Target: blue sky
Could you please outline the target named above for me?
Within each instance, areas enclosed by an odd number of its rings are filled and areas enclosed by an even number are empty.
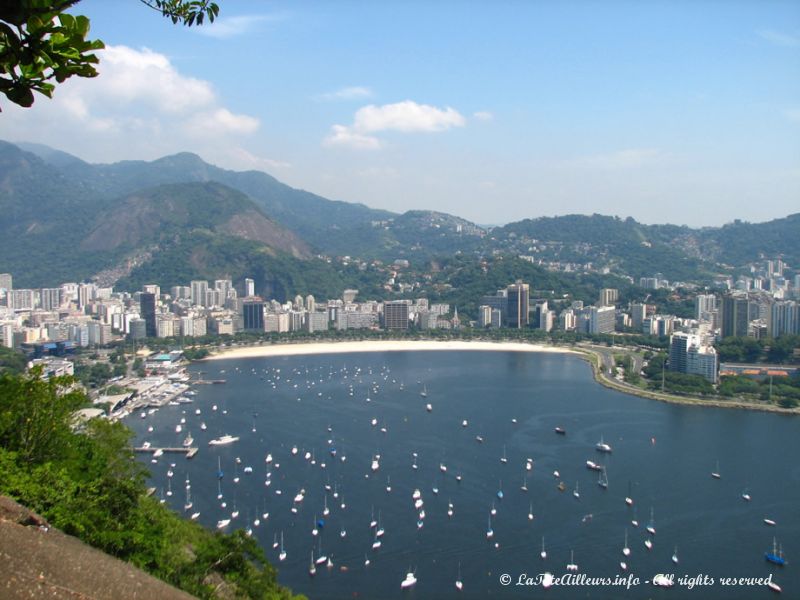
[[[330,197],[400,211],[419,207],[449,212],[486,225],[570,212],[613,214],[650,223],[719,225],[737,218],[760,222],[800,211],[800,3],[770,1],[436,2],[264,2],[257,0],[219,0],[222,14],[215,25],[189,29],[175,26],[135,0],[84,0],[71,11],[91,17],[93,35],[107,42],[98,79],[68,81],[51,102],[41,97],[29,111],[3,105],[3,138],[46,143],[95,162],[156,157],[187,149],[224,168],[265,170],[286,183]]]

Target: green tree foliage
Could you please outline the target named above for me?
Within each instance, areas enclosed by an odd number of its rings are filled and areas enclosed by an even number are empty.
[[[65,12],[81,0],[14,0],[0,3],[0,92],[12,102],[24,107],[33,106],[35,92],[51,98],[56,85],[73,76],[94,78],[98,73],[95,66],[100,61],[94,52],[104,48],[103,41],[87,39],[90,27],[89,18],[81,15],[75,16]],[[205,19],[213,21],[219,10],[217,4],[206,0],[139,0],[144,4],[177,23],[189,26],[202,24]]]
[[[25,355],[21,352],[0,345],[0,375],[7,372],[9,373],[20,374],[25,370],[27,362]]]
[[[738,362],[755,363],[762,362],[776,364],[795,362],[794,352],[800,347],[800,335],[787,335],[776,338],[769,338],[758,340],[748,337],[726,337],[716,345],[722,362]]]
[[[744,362],[753,363],[758,361],[762,353],[762,347],[758,340],[748,337],[726,337],[720,341],[717,347],[719,353],[720,361],[727,362]]]
[[[7,374],[0,377],[0,446],[11,448],[18,453],[19,459],[26,463],[34,463],[43,462],[56,457],[71,436],[70,423],[71,414],[86,401],[82,394],[71,390],[72,378],[52,378],[46,382],[41,379],[41,367],[35,367],[27,376],[12,376]]]

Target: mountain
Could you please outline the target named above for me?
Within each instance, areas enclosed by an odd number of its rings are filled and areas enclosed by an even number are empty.
[[[85,168],[57,154],[49,155],[70,168],[58,168],[39,157],[8,143],[0,142],[0,272],[13,272],[18,287],[55,285],[63,281],[87,279],[100,273],[100,284],[110,285],[120,278],[126,278],[156,256],[161,263],[178,249],[193,248],[187,260],[192,274],[213,278],[226,276],[236,264],[247,263],[248,268],[259,258],[285,255],[295,261],[311,258],[310,248],[304,241],[266,216],[258,205],[243,193],[216,182],[172,184],[147,188],[119,197],[106,193],[82,177],[69,177],[72,167]],[[242,244],[246,245],[249,259],[244,262],[236,253],[242,251]],[[227,249],[211,256],[207,249],[212,247]]]
[[[163,185],[133,193],[116,203],[97,218],[94,226],[79,244],[81,249],[89,251],[112,251],[122,248],[133,250],[143,245],[162,241],[171,242],[176,237],[191,236],[194,230],[204,230],[260,243],[275,250],[285,252],[297,258],[310,258],[310,251],[306,243],[265,216],[252,200],[240,192],[216,182]]]
[[[326,252],[325,242],[330,232],[349,228],[392,217],[394,213],[369,208],[361,204],[329,200],[306,191],[295,189],[260,171],[248,171],[240,172],[223,169],[204,162],[199,156],[189,153],[181,153],[150,161],[123,161],[111,164],[89,165],[59,161],[59,164],[51,163],[67,177],[81,181],[85,185],[103,196],[120,196],[129,194],[145,187],[153,187],[165,184],[215,181],[224,184],[249,196],[268,216],[306,240],[317,249]],[[51,153],[44,153],[46,159]]]
[[[762,255],[767,258],[782,256],[787,263],[796,268],[800,265],[800,212],[762,223],[748,223],[737,220],[720,228],[710,228],[701,230],[695,234],[694,239],[704,253],[716,261],[734,265],[740,265],[753,260]]]
[[[800,213],[763,223],[754,224],[737,221],[719,228],[709,227],[700,229],[671,225],[644,225],[633,220],[601,215],[571,215],[524,220],[491,230],[491,235],[503,248],[525,254],[533,248],[538,257],[569,262],[583,263],[590,261],[636,278],[661,273],[669,280],[693,281],[731,266],[740,267],[763,258],[783,257],[786,262],[794,267],[800,264]]]

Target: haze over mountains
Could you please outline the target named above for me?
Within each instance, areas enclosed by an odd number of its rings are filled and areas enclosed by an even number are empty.
[[[256,171],[236,172],[212,166],[193,154],[182,153],[151,161],[129,161],[96,165],[43,145],[0,142],[0,272],[12,272],[19,287],[55,285],[66,280],[83,280],[101,273],[109,281],[136,282],[136,270],[147,264],[172,277],[240,277],[257,272],[278,285],[291,285],[284,272],[289,269],[296,278],[301,271],[323,268],[312,258],[316,254],[386,260],[404,258],[414,262],[427,262],[439,255],[511,253],[558,261],[599,262],[635,278],[659,272],[672,279],[713,272],[723,263],[740,265],[764,255],[782,255],[794,265],[800,261],[800,213],[765,223],[755,224],[736,222],[720,228],[693,229],[674,225],[646,225],[627,219],[599,215],[528,219],[488,230],[455,216],[429,211],[410,211],[400,214],[352,203],[329,200],[309,192],[292,188],[265,173]]]

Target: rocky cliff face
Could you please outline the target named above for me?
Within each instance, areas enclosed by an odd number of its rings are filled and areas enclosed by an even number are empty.
[[[77,539],[51,527],[43,518],[5,496],[0,496],[0,597],[6,600],[29,599],[110,600],[191,600],[193,597],[162,582],[132,566],[88,546]]]

